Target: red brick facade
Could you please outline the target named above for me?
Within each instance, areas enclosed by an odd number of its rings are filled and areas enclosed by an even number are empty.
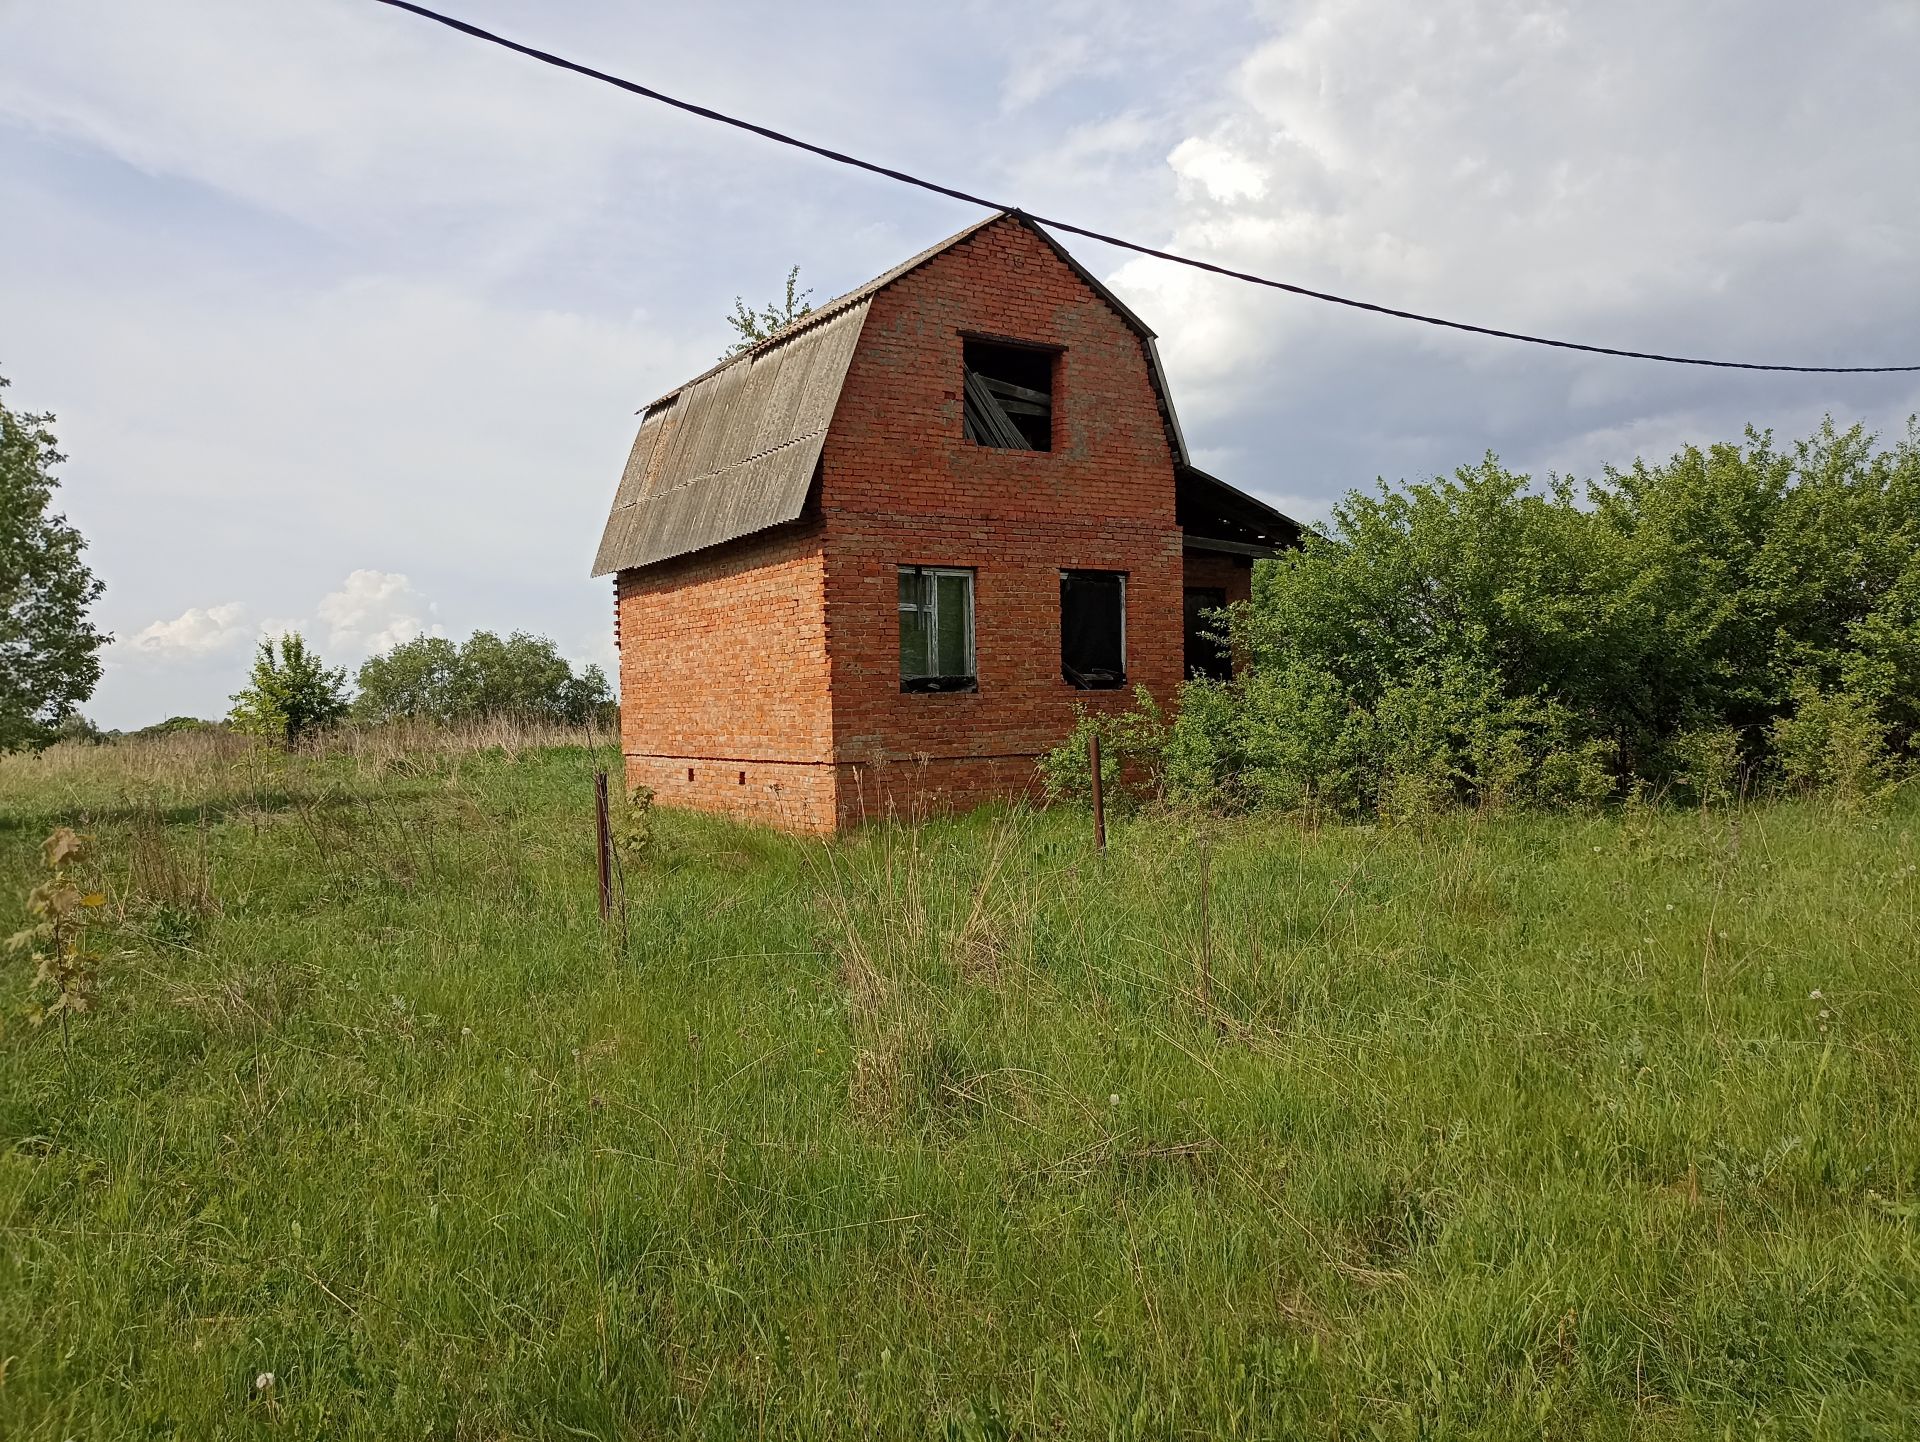
[[[659,800],[812,830],[1030,791],[1034,759],[1071,729],[1076,706],[1124,708],[1137,685],[1170,702],[1183,676],[1182,584],[1228,586],[1232,600],[1247,595],[1247,562],[1185,555],[1175,516],[1174,458],[1141,335],[1026,225],[1004,218],[939,254],[875,294],[828,433],[813,498],[802,521],[618,577],[623,742],[630,782],[654,786]],[[1059,347],[1053,386],[1053,448],[1047,452],[986,448],[963,438],[962,345],[967,334]],[[973,569],[977,691],[927,694],[901,691],[897,567],[913,563]],[[1089,693],[1060,676],[1060,570],[1124,571],[1127,689]]]

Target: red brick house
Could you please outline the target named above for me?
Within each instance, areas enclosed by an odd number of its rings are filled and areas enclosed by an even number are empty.
[[[1183,677],[1223,666],[1200,613],[1249,594],[1252,559],[1297,542],[1300,528],[1284,515],[1191,466],[1149,329],[1032,220],[1005,212],[975,224],[647,405],[602,538],[594,574],[614,576],[627,782],[653,787],[660,801],[810,830],[1029,791],[1036,757],[1071,730],[1076,706],[1123,708],[1138,685],[1169,701]]]

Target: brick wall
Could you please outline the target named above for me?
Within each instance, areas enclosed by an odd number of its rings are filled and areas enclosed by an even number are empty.
[[[620,576],[622,730],[629,780],[654,786],[660,803],[709,809],[809,830],[1031,792],[1035,758],[1072,728],[1075,707],[1124,708],[1137,684],[1170,701],[1183,673],[1182,586],[1189,571],[1175,519],[1172,456],[1139,336],[1040,239],[1013,220],[987,227],[874,296],[827,439],[815,510],[800,524]],[[1054,375],[1054,440],[1051,452],[996,450],[962,438],[962,344],[972,333],[1061,347]],[[896,567],[907,563],[974,568],[977,693],[905,694],[900,689]],[[1127,689],[1081,692],[1060,677],[1059,573],[1064,568],[1127,573]]]
[[[1250,558],[1203,552],[1187,552],[1184,557],[1184,585],[1190,587],[1208,587],[1224,589],[1228,604],[1251,600],[1252,563]]]
[[[1182,556],[1175,519],[1171,453],[1139,336],[1038,237],[1011,221],[987,227],[875,297],[829,433],[821,489],[835,756],[842,764],[841,812],[914,811],[1029,791],[1035,758],[1072,728],[1075,707],[1124,708],[1138,684],[1169,700],[1183,673]],[[1036,452],[981,447],[963,439],[962,340],[969,332],[1061,347],[1053,382],[1053,450]],[[974,568],[977,693],[920,694],[900,691],[896,568],[903,563]],[[1127,689],[1090,693],[1070,686],[1060,675],[1059,571],[1084,568],[1127,573]],[[855,793],[848,768],[858,765],[861,785]]]
[[[824,565],[818,521],[805,521],[621,575],[616,586],[620,628],[621,727],[628,783],[652,786],[660,803],[716,810],[797,829],[828,830],[836,816],[823,599]]]

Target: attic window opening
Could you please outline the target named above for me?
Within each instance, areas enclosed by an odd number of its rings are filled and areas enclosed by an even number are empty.
[[[1065,569],[1061,574],[1061,663],[1063,680],[1080,689],[1115,689],[1125,685],[1125,573]]]
[[[1034,346],[1014,345],[968,338],[963,343],[964,379],[964,436],[973,443],[994,448],[1050,452],[1053,426],[1053,375],[1058,352]]]
[[[975,673],[973,600],[974,573],[971,569],[912,566],[901,566],[898,573],[898,600],[901,688],[903,692],[967,691],[978,689]]]

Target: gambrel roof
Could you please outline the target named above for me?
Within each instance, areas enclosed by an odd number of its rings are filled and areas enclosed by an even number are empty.
[[[881,290],[994,223],[1010,219],[1035,233],[1139,335],[1178,474],[1192,470],[1156,349],[1154,332],[1043,229],[1018,211],[1004,211],[980,220],[865,284],[825,304],[647,405],[594,561],[594,576],[652,564],[764,530],[799,518],[872,299]],[[1236,491],[1242,500],[1298,533],[1292,521]]]

